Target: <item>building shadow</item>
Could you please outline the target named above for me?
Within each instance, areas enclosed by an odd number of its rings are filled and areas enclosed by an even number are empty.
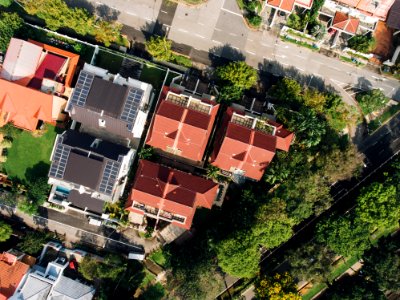
[[[86,0],[67,0],[65,1],[67,5],[68,6],[72,8],[81,8],[87,10],[90,14],[94,14],[96,11],[96,9],[94,5],[90,2]]]
[[[119,15],[120,15],[120,11],[119,11],[108,6],[104,4],[102,4],[96,7],[96,14],[104,20],[110,22],[116,21],[117,20]]]

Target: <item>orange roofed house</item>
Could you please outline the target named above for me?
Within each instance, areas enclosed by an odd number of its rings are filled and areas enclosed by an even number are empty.
[[[23,129],[32,131],[38,128],[42,122],[53,124],[58,120],[63,120],[65,115],[61,113],[65,107],[68,98],[71,92],[71,83],[76,70],[77,64],[80,56],[54,47],[33,41],[26,41],[13,38],[10,42],[3,64],[0,70],[0,127],[10,122],[16,126]]]
[[[19,260],[17,256],[7,252],[3,252],[5,253],[0,254],[0,300],[5,300],[10,298],[14,294],[17,289],[23,282],[24,278],[28,272],[30,267],[29,265]]]
[[[143,216],[147,216],[153,218],[170,222],[174,225],[181,227],[185,229],[190,229],[195,212],[197,207],[211,208],[218,193],[219,185],[212,181],[180,171],[173,169],[145,160],[140,160],[138,168],[131,192],[126,207],[131,213],[130,219],[137,219],[143,221]]]
[[[285,151],[289,150],[292,141],[294,137],[293,133],[285,129],[279,124],[271,120],[263,120],[251,115],[247,115],[238,109],[234,109],[229,107],[224,117],[223,128],[217,133],[214,150],[211,159],[211,164],[234,175],[232,176],[246,177],[257,181],[261,179],[265,170],[272,160],[277,149]]]
[[[312,8],[313,0],[268,0],[266,1],[265,2],[265,6],[270,7],[274,9],[274,14],[270,23],[269,26],[272,27],[277,13],[282,12],[287,14],[291,14],[296,6],[300,8],[308,9]]]
[[[169,153],[194,161],[198,162],[202,161],[218,110],[219,104],[209,99],[201,98],[197,98],[192,95],[187,95],[181,90],[164,86],[154,119],[147,139],[146,144],[161,150],[165,153]]]

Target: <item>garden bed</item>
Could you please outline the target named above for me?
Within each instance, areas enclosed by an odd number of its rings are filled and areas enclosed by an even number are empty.
[[[300,41],[294,38],[288,37],[286,34],[285,36],[281,36],[282,41],[286,41],[297,45],[300,46],[307,48],[313,51],[319,51],[319,50],[318,46],[309,44],[309,43],[302,41]]]

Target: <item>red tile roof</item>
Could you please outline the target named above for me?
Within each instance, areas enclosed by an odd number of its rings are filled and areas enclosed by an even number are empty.
[[[246,177],[256,180],[260,180],[266,168],[272,160],[275,154],[276,149],[288,151],[293,138],[294,134],[283,128],[282,125],[272,121],[268,121],[269,124],[275,127],[275,135],[265,133],[261,131],[231,122],[234,111],[232,108],[228,108],[224,120],[223,128],[227,128],[225,133],[221,129],[217,134],[214,150],[211,160],[213,165],[221,169],[231,172],[235,169],[244,171]]]
[[[357,31],[360,21],[356,18],[348,15],[341,12],[336,12],[332,23],[332,27],[343,31],[351,34],[355,34]]]
[[[0,112],[5,118],[4,123],[12,122],[16,126],[20,128],[32,131],[36,129],[39,120],[49,123],[55,122],[52,115],[53,107],[53,96],[6,80],[0,78]]]
[[[169,148],[176,148],[180,150],[180,156],[195,161],[201,161],[203,157],[213,126],[217,113],[220,104],[203,100],[201,101],[212,105],[210,114],[197,111],[187,107],[180,106],[165,99],[170,89],[164,85],[160,102],[157,109],[146,143],[151,146],[165,151]]]
[[[210,209],[212,206],[218,191],[218,184],[212,181],[170,168],[145,160],[140,160],[129,199],[127,205],[128,210],[138,213],[143,213],[142,211],[132,206],[134,201],[155,208],[161,209],[164,211],[186,217],[186,220],[184,224],[174,221],[171,222],[184,228],[190,229],[193,216],[198,206],[204,207]]]
[[[29,269],[29,265],[26,264],[17,260],[15,256],[5,252],[2,254],[0,254],[0,299],[7,299],[13,295],[23,277],[27,273]]]
[[[285,10],[283,11],[291,12],[293,9],[295,2],[295,0],[269,0],[267,1],[268,5],[272,6],[280,10]]]
[[[43,78],[47,78],[55,81],[56,76],[60,71],[66,60],[66,58],[50,53],[48,53],[44,58],[36,71],[34,76],[29,83],[28,86],[38,90],[40,90],[42,84]]]

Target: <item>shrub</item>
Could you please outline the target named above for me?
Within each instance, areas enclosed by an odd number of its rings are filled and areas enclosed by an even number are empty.
[[[192,67],[192,63],[191,59],[185,56],[179,55],[173,55],[172,57],[172,61],[177,64],[186,67]]]
[[[363,53],[368,53],[373,47],[375,43],[375,39],[370,35],[369,34],[367,35],[356,35],[350,38],[347,43],[348,43],[348,47],[356,51]]]
[[[259,27],[261,25],[262,21],[262,17],[254,13],[252,13],[248,15],[247,14],[246,18],[249,24],[254,27]]]

